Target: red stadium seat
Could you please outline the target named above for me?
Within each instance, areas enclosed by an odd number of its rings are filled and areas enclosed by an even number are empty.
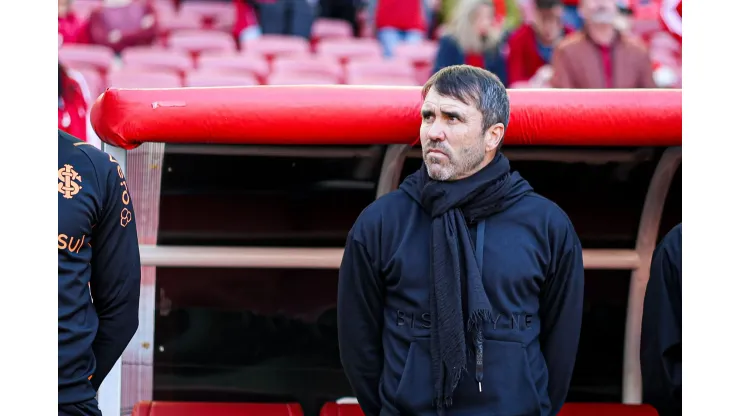
[[[411,78],[415,77],[415,70],[413,66],[409,61],[401,60],[362,59],[358,59],[347,62],[346,69],[347,78],[360,76],[363,77],[373,76],[382,77],[406,77]]]
[[[426,41],[419,44],[402,43],[396,46],[394,53],[395,57],[408,60],[417,65],[425,65],[432,64],[436,58],[438,47],[438,43],[431,41]]]
[[[328,75],[308,74],[278,73],[274,73],[269,76],[266,83],[268,85],[333,85],[338,83],[337,78]]]
[[[123,69],[111,72],[108,76],[108,84],[110,87],[123,88],[177,88],[182,87],[182,81],[180,76],[174,72],[131,70]]]
[[[630,405],[614,403],[566,403],[558,414],[558,416],[658,416],[657,411],[652,407],[648,405]],[[364,415],[358,404],[340,404],[331,402],[326,404],[321,408],[320,416],[364,416]]]
[[[312,30],[312,40],[319,41],[325,39],[334,39],[339,38],[344,39],[353,37],[353,29],[350,23],[344,20],[334,19],[328,19],[322,18],[317,20],[313,23]]]
[[[186,30],[197,30],[201,29],[200,15],[184,12],[178,12],[174,14],[162,14],[157,16],[158,22],[158,30],[160,36],[167,37],[171,32]]]
[[[191,402],[172,402],[146,401],[137,403],[133,410],[132,416],[252,416],[302,416],[303,412],[299,404],[293,403],[280,404],[244,403],[213,403]]]
[[[331,56],[345,62],[352,59],[359,58],[382,58],[382,49],[378,41],[374,39],[347,39],[343,40],[337,39],[327,39],[318,43],[317,48],[317,54],[325,56]]]
[[[271,35],[264,35],[262,37],[244,42],[241,46],[243,50],[250,54],[254,53],[262,55],[272,60],[275,56],[290,55],[298,54],[299,55],[305,55],[310,53],[310,44],[306,39],[295,36]]]
[[[333,58],[327,58],[315,56],[301,57],[296,57],[288,56],[286,57],[280,57],[275,59],[272,64],[272,73],[279,73],[302,74],[314,74],[331,76],[336,78],[338,82],[344,77],[344,70],[338,61]]]
[[[658,412],[651,406],[647,405],[630,405],[618,403],[566,403],[557,416],[648,416],[658,416]]]
[[[151,2],[152,6],[157,14],[158,19],[163,16],[172,16],[177,13],[177,9],[173,0],[152,0]]]
[[[167,42],[170,49],[185,51],[195,56],[204,52],[234,52],[237,48],[236,42],[231,35],[223,32],[203,30],[189,30],[185,31],[175,31],[169,34]]]
[[[90,15],[93,10],[98,7],[102,4],[102,0],[76,0],[71,3],[71,7],[73,11],[79,19],[86,20]]]
[[[210,70],[197,70],[187,74],[185,78],[184,86],[189,87],[220,87],[243,86],[259,85],[260,83],[256,76],[248,74],[241,74],[227,73]]]
[[[85,81],[91,96],[91,100],[93,101],[105,90],[106,84],[105,79],[101,76],[100,72],[93,68],[89,67],[72,68],[79,73]]]
[[[231,72],[239,74],[251,74],[259,78],[265,80],[270,71],[270,67],[266,60],[260,55],[237,54],[205,53],[200,55],[197,61],[197,67],[202,70],[216,70],[220,72]]]
[[[233,2],[200,1],[194,0],[185,0],[180,7],[180,11],[186,13],[199,16],[201,22],[204,28],[213,27],[226,27],[234,24],[236,11]]]
[[[368,75],[364,76],[348,76],[346,80],[345,84],[350,85],[364,85],[387,86],[418,86],[419,84],[415,77],[393,76],[378,76]]]
[[[325,404],[322,408],[320,412],[320,416],[365,416],[358,404],[341,404],[330,402]]]
[[[160,47],[131,47],[124,50],[121,55],[124,67],[129,68],[164,70],[173,70],[183,73],[193,68],[193,59],[187,52],[174,50],[170,50]]]
[[[104,46],[79,44],[65,44],[58,52],[59,60],[65,65],[72,67],[81,67],[79,66],[93,67],[102,73],[108,71],[114,61],[115,55],[111,49]]]

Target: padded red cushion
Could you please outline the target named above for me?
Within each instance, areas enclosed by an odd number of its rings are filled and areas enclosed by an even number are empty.
[[[190,402],[167,402],[153,401],[155,402],[144,401],[136,404],[133,411],[132,416],[200,416],[204,415],[213,416],[302,416],[303,414],[300,405],[293,403],[280,404],[244,403],[212,403]]]

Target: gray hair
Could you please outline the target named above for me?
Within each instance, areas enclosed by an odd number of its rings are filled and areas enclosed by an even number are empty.
[[[471,106],[475,106],[482,115],[482,131],[485,131],[495,124],[502,123],[505,129],[508,128],[510,113],[510,103],[506,88],[497,76],[487,70],[467,65],[455,65],[441,69],[430,78],[422,88],[422,96],[424,100],[432,87],[442,96],[452,98]]]

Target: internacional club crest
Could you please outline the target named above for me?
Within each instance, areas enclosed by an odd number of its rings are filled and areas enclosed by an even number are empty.
[[[81,176],[75,171],[72,165],[66,164],[58,170],[58,192],[66,199],[70,199],[79,192],[83,187],[79,184],[82,180]]]

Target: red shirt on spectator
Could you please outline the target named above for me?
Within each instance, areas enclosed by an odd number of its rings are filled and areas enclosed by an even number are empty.
[[[374,20],[376,30],[387,28],[392,28],[404,31],[409,31],[413,30],[426,31],[427,27],[427,23],[424,13],[423,0],[376,0],[375,18]]]
[[[530,80],[541,67],[548,64],[543,58],[538,50],[537,35],[533,27],[529,24],[525,24],[511,34],[509,41],[508,76],[510,85],[516,82],[526,81]],[[569,34],[571,30],[565,29],[565,35]]]
[[[59,15],[58,20],[58,33],[61,40],[60,43],[86,43],[86,21],[79,19],[74,13],[70,12],[63,17]]]
[[[483,54],[468,54],[465,58],[465,64],[468,65],[480,68],[484,68],[485,70],[485,60]]]
[[[59,72],[59,86],[62,92],[58,97],[58,128],[84,141],[87,141],[87,103],[82,89],[78,83],[63,70],[60,65]]]

